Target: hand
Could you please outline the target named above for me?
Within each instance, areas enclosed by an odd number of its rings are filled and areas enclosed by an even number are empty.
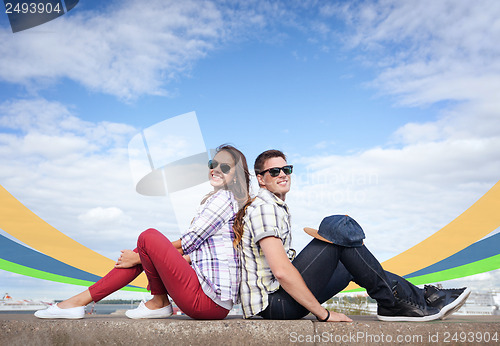
[[[121,254],[117,261],[115,265],[115,268],[130,268],[136,265],[141,263],[140,259],[139,254],[131,250],[121,250]]]
[[[183,258],[190,264],[191,264],[191,260],[189,255],[183,255]]]
[[[352,319],[351,319],[342,313],[338,313],[331,311],[330,312],[330,316],[327,322],[352,322]]]
[[[172,243],[172,244],[177,250],[181,255],[185,255],[184,254],[182,247],[181,239],[179,239],[173,242]],[[189,263],[191,262],[189,261],[188,261]]]

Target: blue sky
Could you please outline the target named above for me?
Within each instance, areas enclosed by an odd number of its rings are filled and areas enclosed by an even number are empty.
[[[318,225],[324,215],[349,212],[364,226],[371,250],[383,260],[392,257],[429,236],[464,211],[500,179],[500,100],[500,50],[496,41],[500,34],[500,4],[496,1],[422,1],[414,2],[388,1],[153,1],[143,2],[130,0],[106,2],[82,1],[67,14],[47,24],[12,35],[6,15],[0,16],[0,91],[0,184],[44,219],[69,236],[113,259],[121,248],[130,248],[141,230],[154,226],[175,238],[168,202],[136,195],[130,175],[126,145],[137,132],[176,115],[195,110],[207,148],[228,142],[242,149],[251,164],[259,152],[271,148],[283,149],[296,168],[294,187],[288,198],[296,227],[296,247],[301,249],[308,240],[300,228]],[[35,297],[52,297],[79,289],[0,272],[1,289]],[[481,286],[487,281],[500,286],[499,274],[495,272],[472,278],[467,284]],[[38,294],[20,288],[32,282],[41,287]]]

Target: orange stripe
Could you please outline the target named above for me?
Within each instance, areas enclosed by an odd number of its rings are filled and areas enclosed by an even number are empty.
[[[411,248],[382,263],[384,269],[399,275],[403,276],[426,267],[444,259],[460,251],[479,240],[500,227],[500,180],[484,195],[475,203],[464,212],[451,222],[440,230]],[[346,289],[352,289],[360,287],[351,283]]]
[[[0,228],[14,237],[31,247],[51,257],[69,265],[96,275],[103,276],[113,267],[115,262],[108,258],[99,254],[77,242],[56,229],[40,218],[9,193],[7,190],[0,185]],[[144,273],[130,284],[142,287],[147,287],[147,280]]]

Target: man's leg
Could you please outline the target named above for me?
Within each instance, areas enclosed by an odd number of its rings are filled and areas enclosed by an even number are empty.
[[[324,303],[325,302],[346,288],[353,279],[352,275],[348,272],[344,265],[340,262],[337,266],[325,287],[320,293],[317,298],[320,303]]]
[[[404,288],[399,284],[398,280],[391,282],[378,261],[364,245],[359,247],[344,247],[341,252],[340,259],[346,268],[353,276],[355,282],[366,289],[371,298],[377,299],[378,307],[377,316],[380,320],[389,321],[430,321],[441,317],[442,315],[439,309],[429,306],[425,304],[413,299],[413,294],[408,295]],[[379,298],[381,290],[387,285],[392,289],[396,304],[392,305],[386,303]],[[384,279],[377,280],[377,275]]]
[[[339,263],[336,268],[324,289],[318,297],[318,301],[322,303],[339,293],[347,287],[351,281],[355,281],[353,277],[345,267],[343,263]],[[388,271],[385,271],[386,276],[392,284],[393,283],[398,282],[406,297],[412,297],[412,299],[420,304],[425,304],[425,295],[424,297],[425,290],[418,287],[401,277]]]
[[[329,284],[334,289],[342,289],[349,283],[351,276],[344,274],[337,282],[334,275],[345,248],[314,239],[298,254],[292,263],[297,269],[313,294],[321,303],[332,297],[331,295],[324,299],[325,289]],[[369,294],[380,303],[386,306],[392,306],[397,303],[392,291],[392,285],[376,260],[376,263],[353,269],[365,286],[369,287]],[[298,303],[281,288],[278,291],[268,296],[269,300],[269,307],[261,314],[264,318],[277,319],[295,319],[303,317],[309,313],[307,310]],[[360,260],[360,265],[364,262]]]
[[[335,270],[336,266],[339,262],[339,255],[338,248],[314,238],[296,257],[291,263],[296,267],[314,296],[318,297],[328,282]],[[268,306],[260,315],[265,318],[270,319],[299,319],[307,315],[310,312],[297,302],[282,288],[268,296]]]
[[[425,305],[426,303],[424,294],[425,292],[424,290],[414,285],[402,277],[393,273],[386,271],[387,277],[393,282],[397,282],[399,286],[404,292],[405,296],[410,297],[414,301],[421,305]]]
[[[426,305],[441,310],[442,314],[441,318],[444,319],[460,309],[467,299],[471,291],[465,287],[461,288],[441,289],[431,285],[427,285],[422,289],[414,285],[402,277],[388,271],[385,271],[387,277],[391,282],[396,283],[403,292],[404,296],[415,302],[419,305]],[[322,303],[325,302],[346,288],[351,281],[354,281],[352,276],[342,263],[339,263],[336,268],[325,288],[318,297],[318,301]]]
[[[350,277],[345,273],[344,269],[340,269],[341,276],[338,282],[334,276],[339,259],[344,265],[357,283],[366,288],[370,296],[375,299],[379,305],[379,319],[394,320],[424,321],[440,318],[439,310],[425,307],[418,304],[405,295],[405,291],[391,281],[376,259],[364,246],[357,248],[348,248],[327,243],[314,239],[301,252],[293,262],[294,266],[298,269],[312,293],[321,301],[329,299],[335,292],[326,292],[327,285],[334,290],[339,290],[346,286]],[[290,297],[282,288],[269,296],[269,307],[260,315],[266,318],[281,319],[290,319],[301,318],[309,312]]]

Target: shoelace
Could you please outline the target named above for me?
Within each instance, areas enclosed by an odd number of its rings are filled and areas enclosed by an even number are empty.
[[[415,307],[426,310],[424,309],[426,308],[422,305],[416,302],[410,297],[404,298],[400,298],[396,289],[394,292],[394,297],[399,301],[405,302]]]
[[[415,307],[417,307],[421,309],[425,309],[426,308],[422,305],[416,302],[410,298],[403,299],[401,298],[396,297],[397,300],[405,302]]]

